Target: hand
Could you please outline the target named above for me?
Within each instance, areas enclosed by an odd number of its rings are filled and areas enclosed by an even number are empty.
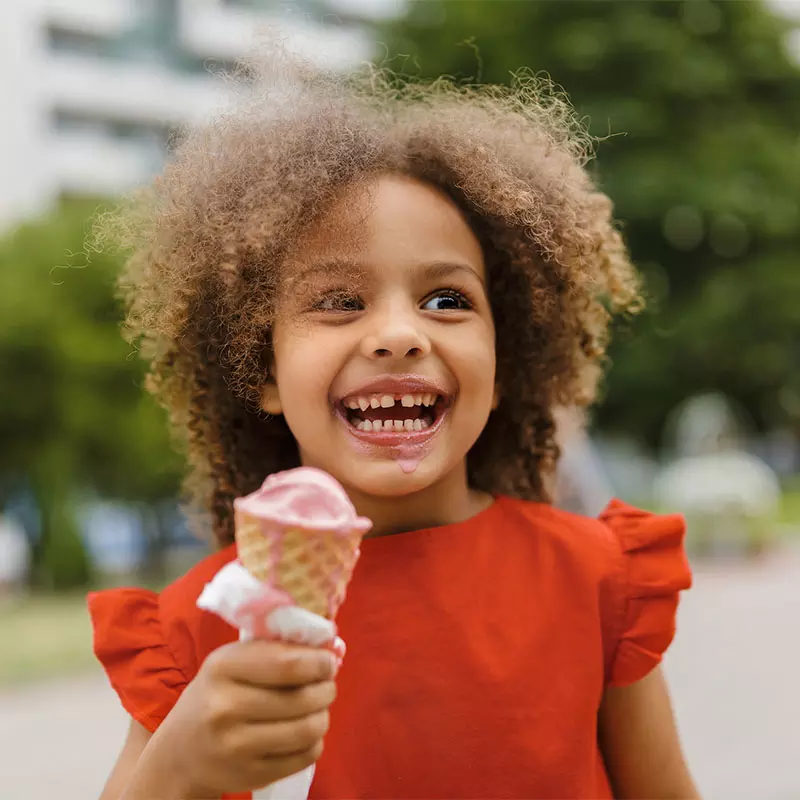
[[[180,785],[176,792],[183,797],[218,797],[222,794],[256,790],[303,769],[319,759],[329,724],[328,708],[335,698],[334,659],[329,650],[262,641],[230,644],[217,650],[206,660],[195,679],[187,688],[151,742],[164,774]]]

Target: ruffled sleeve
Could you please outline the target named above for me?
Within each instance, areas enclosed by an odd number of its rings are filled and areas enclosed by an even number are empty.
[[[183,670],[179,667],[166,640],[160,612],[159,596],[154,592],[136,589],[118,589],[89,594],[88,605],[94,631],[94,651],[105,670],[126,711],[149,731],[154,732],[175,704],[188,682]]]
[[[685,522],[681,515],[657,515],[642,511],[614,500],[600,516],[600,520],[610,528],[621,549],[622,565],[619,589],[618,620],[606,682],[612,686],[625,686],[640,680],[660,663],[675,634],[675,623],[679,592],[690,588],[692,580],[691,571],[684,548]]]

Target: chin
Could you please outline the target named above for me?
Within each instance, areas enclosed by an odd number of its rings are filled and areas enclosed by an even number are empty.
[[[383,462],[365,465],[361,468],[344,470],[340,479],[344,484],[365,495],[384,498],[401,498],[427,489],[439,481],[443,475],[431,464],[427,465],[422,461],[413,473],[404,473],[396,461],[387,460]]]

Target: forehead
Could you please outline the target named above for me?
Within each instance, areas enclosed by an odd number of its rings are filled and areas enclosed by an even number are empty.
[[[405,176],[385,175],[347,188],[314,222],[306,231],[289,258],[290,269],[305,271],[321,264],[362,265],[363,270],[402,268],[425,264],[462,263],[473,268],[482,278],[484,273],[483,256],[480,243],[455,203],[435,187]]]

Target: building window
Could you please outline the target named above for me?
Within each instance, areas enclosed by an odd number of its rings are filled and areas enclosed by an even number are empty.
[[[108,38],[87,32],[61,28],[56,26],[48,26],[46,32],[49,49],[54,52],[81,55],[104,58],[113,57],[114,42]]]

